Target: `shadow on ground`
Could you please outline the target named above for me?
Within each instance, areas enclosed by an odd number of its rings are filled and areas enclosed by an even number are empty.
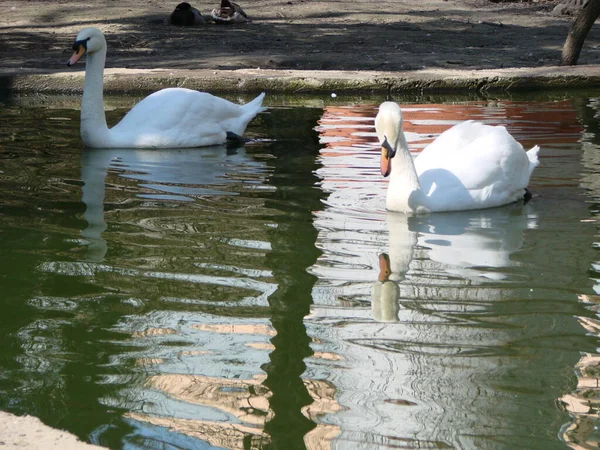
[[[109,47],[106,67],[185,69],[234,69],[238,68],[395,71],[420,69],[424,67],[453,67],[458,69],[551,66],[558,62],[563,41],[571,22],[563,18],[550,18],[547,11],[538,6],[527,9],[515,7],[498,10],[505,14],[548,15],[543,27],[535,24],[524,26],[479,20],[472,11],[458,9],[434,10],[411,10],[404,14],[390,15],[388,10],[364,12],[364,3],[349,5],[343,10],[302,10],[286,17],[286,6],[294,2],[273,3],[261,17],[259,10],[252,23],[235,26],[210,25],[191,28],[170,27],[166,22],[167,12],[108,18],[105,7],[74,8],[64,5],[31,18],[31,22],[0,26],[0,56],[6,69],[31,68],[53,70],[64,69],[76,31],[86,26],[98,26],[105,30]],[[593,28],[589,36],[580,63],[600,63],[600,30]],[[488,8],[487,13],[495,17],[493,9]]]

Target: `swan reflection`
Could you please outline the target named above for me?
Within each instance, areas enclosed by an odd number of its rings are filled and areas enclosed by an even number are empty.
[[[112,184],[109,188],[122,191],[135,191],[130,197],[172,201],[193,201],[197,196],[216,195],[236,195],[224,186],[238,180],[234,180],[231,174],[241,175],[248,174],[244,178],[245,183],[252,184],[252,175],[256,175],[264,167],[263,163],[254,161],[247,155],[244,147],[230,148],[222,146],[200,148],[167,150],[111,149],[87,149],[82,152],[81,163],[82,201],[85,206],[84,217],[88,225],[81,233],[87,248],[85,260],[93,262],[103,261],[108,249],[106,241],[102,236],[107,227],[104,215],[107,174],[116,170],[125,185],[127,179],[135,180],[136,184],[134,188]],[[256,183],[264,181],[257,178]]]
[[[513,204],[504,207],[482,210],[413,216],[389,212],[386,219],[389,236],[388,253],[384,253],[379,256],[380,270],[378,280],[372,287],[372,315],[375,320],[383,322],[397,321],[399,310],[398,302],[402,294],[399,284],[405,280],[417,253],[425,253],[418,258],[421,264],[428,260],[429,270],[447,277],[454,277],[465,282],[502,281],[509,276],[506,269],[519,264],[510,257],[522,247],[524,230],[537,228],[537,216],[531,205]],[[413,288],[418,282],[419,274],[416,268],[411,284]]]

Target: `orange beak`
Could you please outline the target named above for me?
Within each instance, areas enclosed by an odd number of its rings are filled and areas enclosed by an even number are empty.
[[[396,150],[392,148],[388,141],[387,142],[387,137],[384,137],[384,141],[381,145],[381,151],[380,168],[382,176],[386,177],[390,175],[392,169],[391,164],[392,158],[396,155]]]
[[[380,270],[379,274],[378,279],[381,282],[387,281],[391,273],[391,266],[389,256],[385,253],[379,254],[379,266]]]
[[[84,45],[79,44],[79,45],[74,46],[74,51],[71,57],[68,61],[67,64],[68,66],[72,66],[86,53],[86,49]]]

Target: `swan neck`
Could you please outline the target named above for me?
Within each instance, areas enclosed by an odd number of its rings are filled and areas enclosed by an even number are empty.
[[[398,184],[401,183],[409,193],[420,188],[420,185],[413,158],[410,152],[404,133],[399,133],[398,142],[396,148],[396,154],[392,160],[392,168],[390,178],[390,183]]]
[[[399,132],[396,147],[396,153],[392,160],[392,167],[387,194],[386,206],[388,210],[409,213],[415,212],[422,207],[423,197],[418,175],[416,170],[415,165],[403,132]]]
[[[81,111],[81,134],[84,144],[95,147],[99,147],[97,140],[106,140],[108,137],[108,129],[106,121],[103,103],[103,81],[104,67],[106,56],[106,49],[87,54],[85,77]]]

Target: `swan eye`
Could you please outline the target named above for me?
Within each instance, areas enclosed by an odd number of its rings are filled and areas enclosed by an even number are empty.
[[[87,51],[87,43],[91,38],[86,38],[88,39],[75,41],[72,47],[73,54],[67,63],[67,66],[73,66]]]
[[[78,52],[78,54],[81,50],[81,48],[82,46],[84,50],[83,52],[87,51],[87,42],[91,39],[89,38],[86,39],[77,41],[73,44],[72,49],[74,52]]]

